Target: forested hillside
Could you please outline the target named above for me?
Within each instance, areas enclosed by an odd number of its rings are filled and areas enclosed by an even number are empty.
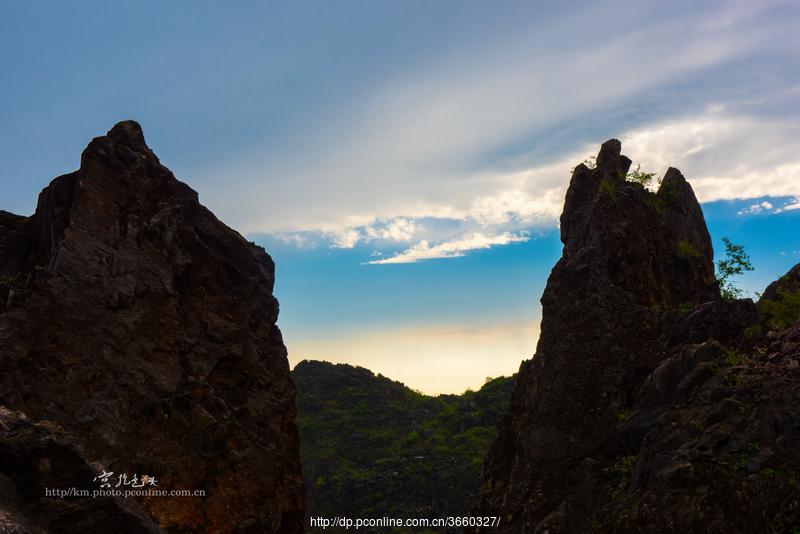
[[[505,412],[514,378],[490,378],[479,391],[468,391],[461,395],[427,396],[389,379],[363,368],[317,361],[303,361],[295,367],[293,377],[297,387],[298,425],[301,437],[301,452],[310,516],[383,517],[440,517],[465,514],[469,508],[469,501],[477,492],[483,459],[495,436],[498,417]]]

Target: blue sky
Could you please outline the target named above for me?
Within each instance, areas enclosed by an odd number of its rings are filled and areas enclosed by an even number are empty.
[[[278,263],[277,293],[282,305],[280,321],[293,363],[307,357],[357,363],[432,393],[478,386],[487,375],[508,374],[534,352],[540,313],[538,299],[552,264],[561,252],[556,227],[570,168],[592,154],[604,139],[620,137],[624,152],[645,169],[662,173],[671,165],[680,168],[691,181],[703,205],[716,248],[724,235],[746,246],[757,269],[740,280],[745,290],[756,291],[799,260],[800,179],[800,5],[797,1],[541,2],[450,1],[249,2],[30,2],[7,4],[0,19],[0,140],[2,209],[30,214],[39,191],[54,176],[77,168],[82,148],[120,119],[134,118],[143,125],[148,142],[177,176],[199,191],[201,200],[224,221],[268,248]]]

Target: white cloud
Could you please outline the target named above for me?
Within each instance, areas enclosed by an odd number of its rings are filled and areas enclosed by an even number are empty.
[[[309,248],[311,245],[310,241],[308,237],[302,233],[290,233],[280,232],[274,234],[274,237],[285,243],[293,245],[299,248]]]
[[[690,181],[701,202],[761,197],[790,196],[796,199],[777,209],[770,200],[760,200],[740,211],[740,215],[800,209],[800,173],[800,123],[728,113],[722,106],[712,104],[699,116],[681,117],[645,125],[622,134],[623,151],[644,169],[662,176],[670,165],[681,169]],[[463,181],[484,183],[488,190],[458,208],[448,204],[419,203],[407,206],[394,218],[369,220],[368,216],[349,217],[342,228],[325,232],[337,248],[351,248],[360,243],[382,242],[386,245],[395,245],[417,240],[415,245],[395,254],[370,262],[375,264],[410,263],[424,259],[459,257],[493,239],[489,246],[498,246],[516,242],[505,238],[536,227],[554,227],[562,208],[571,168],[597,151],[598,146],[584,145],[567,155],[538,166],[507,172],[482,173],[465,177]]]
[[[377,222],[370,225],[365,228],[366,235],[369,240],[379,239],[397,242],[409,242],[421,228],[418,223],[410,219],[402,217],[398,217],[382,224]]]
[[[726,114],[718,109],[712,109],[700,116],[676,118],[638,128],[622,136],[623,150],[628,156],[642,163],[643,168],[655,171],[662,176],[669,165],[681,169],[689,180],[701,202],[728,199],[744,199],[771,196],[787,196],[800,194],[800,123],[792,118],[761,118],[749,115]]]
[[[433,245],[426,240],[421,241],[415,245],[391,257],[367,262],[369,264],[386,264],[415,263],[421,260],[462,257],[465,252],[480,249],[487,249],[494,246],[528,241],[529,236],[521,234],[513,234],[508,232],[497,235],[487,235],[477,232],[456,239]]]
[[[349,249],[354,247],[361,240],[361,235],[357,229],[347,229],[337,233],[332,233],[333,242],[332,247],[336,248]]]
[[[753,57],[772,57],[788,47],[774,42],[774,35],[792,36],[788,17],[752,21],[766,6],[724,1],[682,12],[669,6],[670,17],[653,17],[643,3],[628,3],[625,21],[609,33],[607,24],[594,24],[620,10],[603,5],[588,7],[503,35],[482,35],[483,43],[459,42],[409,64],[406,70],[395,70],[351,98],[343,113],[303,131],[286,147],[260,151],[206,171],[214,188],[200,190],[215,211],[245,232],[309,231],[330,232],[336,246],[351,246],[374,238],[405,242],[430,238],[412,224],[426,217],[467,221],[465,231],[496,225],[553,224],[561,208],[570,167],[595,151],[601,141],[630,129],[626,152],[634,158],[660,168],[675,164],[688,174],[703,199],[799,193],[790,182],[797,182],[796,105],[774,119],[741,112],[739,100],[761,95],[767,108],[775,91],[787,91],[788,77],[768,86],[766,77],[751,77],[752,87],[739,87],[733,94],[720,82],[713,101],[698,88],[689,101],[675,97],[669,109],[647,104],[664,101],[681,84],[701,85],[725,67],[729,76],[741,70],[731,62]],[[582,29],[566,46],[553,46],[576,28]],[[369,230],[378,221],[400,221],[394,227]],[[710,104],[707,114],[696,112]]]
[[[306,230],[298,232],[278,232],[279,238],[285,242],[295,244],[299,247],[306,247],[309,241],[308,234],[315,234],[319,238],[330,241],[331,248],[350,249],[361,243],[369,243],[377,241],[387,241],[395,243],[409,242],[423,227],[413,219],[402,217],[398,217],[387,220],[376,220],[370,221],[366,224],[355,224],[351,226],[344,225],[340,228],[335,228],[328,230]],[[351,217],[350,221],[359,219]]]
[[[791,201],[787,204],[777,209],[775,213],[779,213],[783,211],[800,209],[800,195]]]
[[[761,202],[752,204],[746,208],[738,211],[738,215],[750,215],[762,213],[762,212],[772,210],[774,206],[768,201],[763,201]]]

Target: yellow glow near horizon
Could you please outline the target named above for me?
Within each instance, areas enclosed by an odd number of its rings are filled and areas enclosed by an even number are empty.
[[[479,389],[487,377],[508,376],[518,371],[520,363],[534,354],[539,331],[539,323],[522,323],[482,327],[444,326],[405,328],[377,331],[362,335],[350,335],[329,339],[295,342],[287,341],[290,365],[294,367],[299,362],[306,359],[361,366],[427,394],[462,393],[466,388]]]

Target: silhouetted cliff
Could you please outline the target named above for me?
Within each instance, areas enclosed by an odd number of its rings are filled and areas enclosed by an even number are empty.
[[[616,139],[603,143],[594,169],[582,164],[574,169],[561,219],[562,257],[554,267],[542,297],[543,315],[540,338],[534,359],[522,363],[510,407],[486,462],[476,514],[503,516],[499,532],[783,532],[800,525],[796,486],[800,471],[800,371],[798,367],[798,325],[776,329],[767,313],[768,304],[721,300],[714,275],[713,252],[701,209],[688,183],[677,169],[667,171],[656,194],[624,178],[631,164]]]
[[[270,256],[223,224],[198,202],[197,193],[174,177],[147,146],[137,122],[119,122],[106,136],[93,139],[83,153],[79,170],[55,179],[40,195],[35,214],[24,218],[0,211],[0,404],[36,420],[52,420],[62,428],[58,437],[99,470],[156,476],[160,490],[205,490],[206,497],[147,497],[137,501],[165,530],[185,532],[302,532],[303,496],[292,382],[281,334],[276,325],[279,305],[273,296],[274,266]],[[47,474],[42,462],[37,473],[26,475],[33,491],[23,492],[17,508],[39,513],[38,522],[50,529],[49,505],[37,483],[55,487],[86,486],[86,467],[70,471],[78,478]],[[0,460],[1,476],[17,479],[6,457]],[[0,485],[0,495],[5,495],[9,485]]]

